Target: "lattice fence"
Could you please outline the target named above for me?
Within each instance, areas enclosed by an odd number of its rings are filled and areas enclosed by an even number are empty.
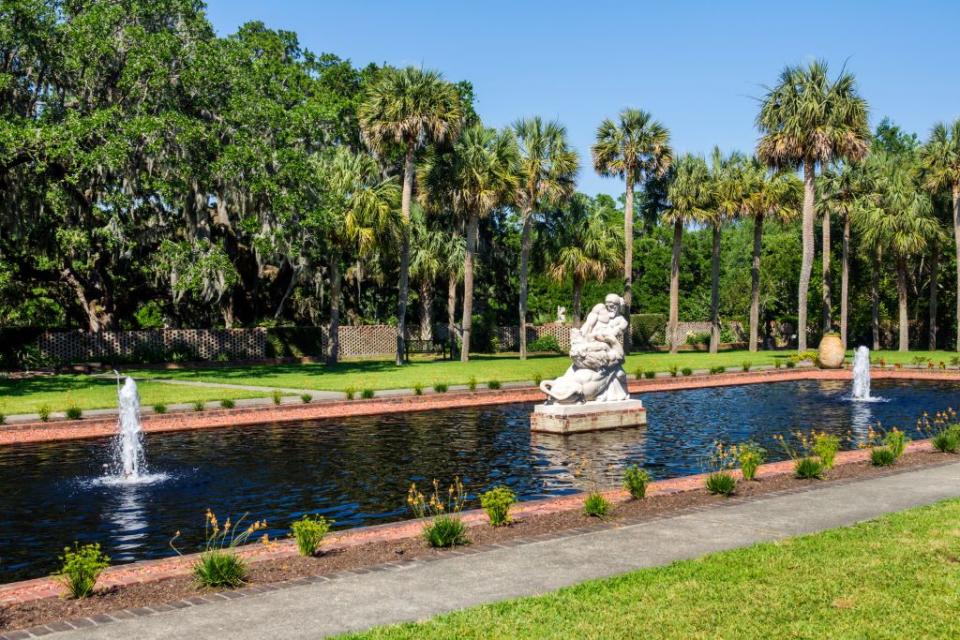
[[[110,331],[91,333],[79,331],[61,332],[47,332],[38,337],[36,344],[44,356],[59,362],[82,362],[109,359],[139,358],[145,360],[169,358],[174,352],[182,360],[213,360],[218,358],[241,359],[261,359],[266,357],[266,328],[247,329],[169,329],[134,331]]]
[[[557,341],[563,350],[568,350],[570,345],[570,326],[561,324],[552,323],[539,326],[527,325],[527,345],[545,335],[552,335]],[[516,326],[502,326],[497,328],[497,336],[499,343],[499,350],[504,351],[518,351],[520,346],[520,328]]]

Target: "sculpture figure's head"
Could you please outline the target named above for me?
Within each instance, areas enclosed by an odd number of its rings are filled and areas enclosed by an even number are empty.
[[[604,305],[609,312],[614,315],[619,315],[625,303],[623,298],[616,294],[611,293],[606,295]]]

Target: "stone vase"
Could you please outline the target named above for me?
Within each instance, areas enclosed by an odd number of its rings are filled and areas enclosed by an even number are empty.
[[[829,333],[823,336],[819,345],[818,352],[818,357],[821,368],[835,369],[840,368],[844,362],[845,352],[839,334]]]

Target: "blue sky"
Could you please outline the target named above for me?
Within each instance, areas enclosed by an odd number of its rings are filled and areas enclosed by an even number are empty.
[[[581,157],[580,191],[618,194],[623,188],[617,180],[598,177],[590,167],[589,150],[597,123],[628,106],[646,109],[670,128],[675,150],[705,153],[715,144],[726,150],[752,151],[757,137],[753,122],[764,84],[774,83],[784,65],[824,57],[836,71],[845,63],[856,75],[861,93],[869,100],[873,125],[885,115],[924,138],[934,122],[960,117],[960,40],[955,33],[960,20],[960,1],[900,2],[602,2],[534,2],[489,0],[483,3],[422,1],[388,2],[356,0],[208,0],[208,15],[220,35],[232,34],[243,21],[260,20],[272,28],[297,31],[303,46],[316,52],[332,52],[361,66],[370,62],[438,68],[449,80],[470,80],[475,87],[478,112],[488,126],[505,126],[519,117],[537,114],[562,121]]]

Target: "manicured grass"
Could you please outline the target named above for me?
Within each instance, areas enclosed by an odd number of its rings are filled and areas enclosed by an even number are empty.
[[[474,355],[468,363],[433,360],[419,360],[398,368],[391,360],[342,362],[332,367],[319,364],[256,365],[237,367],[173,370],[166,371],[146,370],[136,372],[136,376],[192,380],[261,386],[324,390],[412,388],[417,383],[428,389],[439,383],[450,385],[466,384],[473,378],[482,384],[494,379],[502,382],[534,380],[538,375],[544,379],[559,376],[569,365],[569,357],[559,355],[543,356],[538,354],[523,362],[514,354]],[[628,356],[625,368],[631,378],[638,368],[664,372],[672,365],[700,370],[722,365],[729,371],[740,371],[744,362],[749,361],[752,367],[772,364],[776,361],[785,362],[793,351],[762,352],[732,351],[715,354],[692,352],[674,354],[662,353],[641,353]],[[956,353],[942,351],[938,352],[876,352],[874,362],[882,356],[889,364],[900,362],[909,364],[915,356],[922,355],[948,363]]]
[[[960,500],[951,500],[932,506],[911,510],[847,528],[707,556],[613,578],[589,582],[552,593],[468,609],[423,622],[375,629],[349,638],[381,639],[498,638],[802,638],[957,638],[960,609],[957,598],[960,545],[956,524],[960,518]]]
[[[43,405],[47,405],[52,412],[64,411],[69,406],[74,405],[84,410],[115,407],[117,403],[116,381],[82,375],[55,375],[16,380],[0,378],[0,413],[7,415],[34,413]],[[169,405],[199,401],[212,401],[228,398],[232,399],[269,396],[269,392],[248,391],[231,389],[194,387],[145,381],[138,383],[142,406],[149,407],[157,403]]]

